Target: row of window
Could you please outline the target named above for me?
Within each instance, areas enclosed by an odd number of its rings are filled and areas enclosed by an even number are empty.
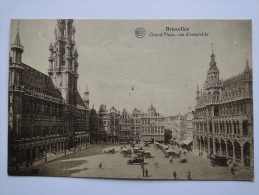
[[[142,125],[163,125],[164,124],[164,120],[162,119],[155,119],[151,120],[149,119],[144,119],[146,120],[142,120]]]
[[[210,101],[212,100],[215,101],[222,99],[223,100],[229,99],[235,97],[239,97],[246,93],[246,89],[245,87],[241,87],[241,84],[238,88],[232,89],[226,89],[222,92],[221,93],[218,91],[214,91],[213,94],[209,91],[207,94],[205,93],[204,92],[202,97],[201,98],[201,102],[199,103]]]
[[[247,121],[242,122],[244,123],[235,122],[231,123],[230,122],[222,123],[217,123],[214,125],[215,133],[220,134],[238,135],[248,135],[248,125]],[[211,133],[213,132],[213,128],[211,122],[209,125],[209,130],[206,123],[202,123],[200,124],[196,124],[196,130],[202,132],[207,132]],[[241,130],[242,128],[242,132]]]
[[[226,116],[235,115],[246,114],[247,112],[247,104],[232,104],[234,105],[220,106],[216,106],[215,105],[214,110],[210,109],[208,109],[208,114],[210,117],[212,114],[212,112],[214,112],[214,116]],[[207,117],[207,110],[205,109],[204,109],[196,112],[196,116],[199,118],[203,118]]]
[[[143,127],[143,133],[148,134],[164,134],[164,128],[162,127]]]

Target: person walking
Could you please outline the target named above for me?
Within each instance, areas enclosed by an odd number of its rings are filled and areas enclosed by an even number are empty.
[[[187,174],[188,180],[191,180],[191,171],[188,171],[188,176]]]
[[[174,170],[173,177],[174,175],[174,179],[176,179],[177,175],[175,171]]]
[[[234,168],[232,164],[231,169],[231,174],[234,175],[235,173],[234,172]]]
[[[99,169],[103,168],[102,167],[102,163],[99,164]]]
[[[148,176],[148,170],[147,169],[145,170],[146,174],[146,179]]]

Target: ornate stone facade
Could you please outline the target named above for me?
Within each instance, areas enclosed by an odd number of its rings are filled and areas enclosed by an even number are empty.
[[[78,66],[77,59],[78,55],[75,49],[74,33],[73,20],[57,20],[58,25],[55,31],[56,39],[54,46],[50,43],[49,71],[49,76],[38,71],[23,63],[22,62],[22,54],[25,48],[21,45],[19,29],[14,42],[11,46],[9,70],[9,124],[8,128],[9,134],[9,164],[19,166],[32,164],[35,160],[46,159],[47,156],[51,154],[55,155],[61,153],[65,153],[72,148],[86,145],[89,140],[88,124],[89,116],[89,99],[87,95],[89,92],[87,91],[83,100],[77,90],[77,83],[78,75],[77,70]]]
[[[139,141],[141,136],[142,131],[142,127],[141,112],[139,109],[135,108],[132,112],[132,117],[131,115],[132,121],[131,130],[133,133],[134,139]]]
[[[113,107],[109,111],[106,109],[106,105],[102,104],[99,109],[98,115],[99,121],[99,129],[98,131],[101,136],[99,140],[97,141],[101,141],[114,143],[119,140],[118,139],[119,123],[119,118],[120,112],[118,111]]]
[[[122,112],[121,113],[119,121],[119,129],[120,127],[118,137],[119,137],[119,141],[123,141],[121,142],[127,141],[125,142],[132,141],[133,139],[133,130],[131,129],[132,125],[132,123],[131,114],[124,108]]]
[[[141,137],[142,141],[154,141],[163,142],[165,141],[164,128],[164,117],[157,113],[155,107],[151,104],[149,108],[148,109],[148,113],[146,113],[142,114],[142,119],[141,117],[142,123],[142,133]]]
[[[201,91],[197,86],[196,104],[194,118],[194,151],[201,156],[209,156],[212,154],[216,154],[225,156],[229,158],[234,162],[238,162],[243,166],[253,166],[253,106],[252,74],[252,70],[249,66],[248,60],[246,60],[246,64],[244,72],[223,81],[219,79],[219,71],[216,65],[215,56],[212,51],[210,66],[207,74],[207,78]]]

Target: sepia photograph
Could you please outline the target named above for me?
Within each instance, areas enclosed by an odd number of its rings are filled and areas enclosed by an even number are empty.
[[[254,181],[254,132],[253,107],[252,20],[112,20],[68,19],[13,19],[11,23],[9,61],[8,106],[8,176],[36,176],[150,180]]]

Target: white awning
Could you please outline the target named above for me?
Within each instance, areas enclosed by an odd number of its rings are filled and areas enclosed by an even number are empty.
[[[188,139],[185,140],[181,141],[181,144],[188,145],[194,140]]]

